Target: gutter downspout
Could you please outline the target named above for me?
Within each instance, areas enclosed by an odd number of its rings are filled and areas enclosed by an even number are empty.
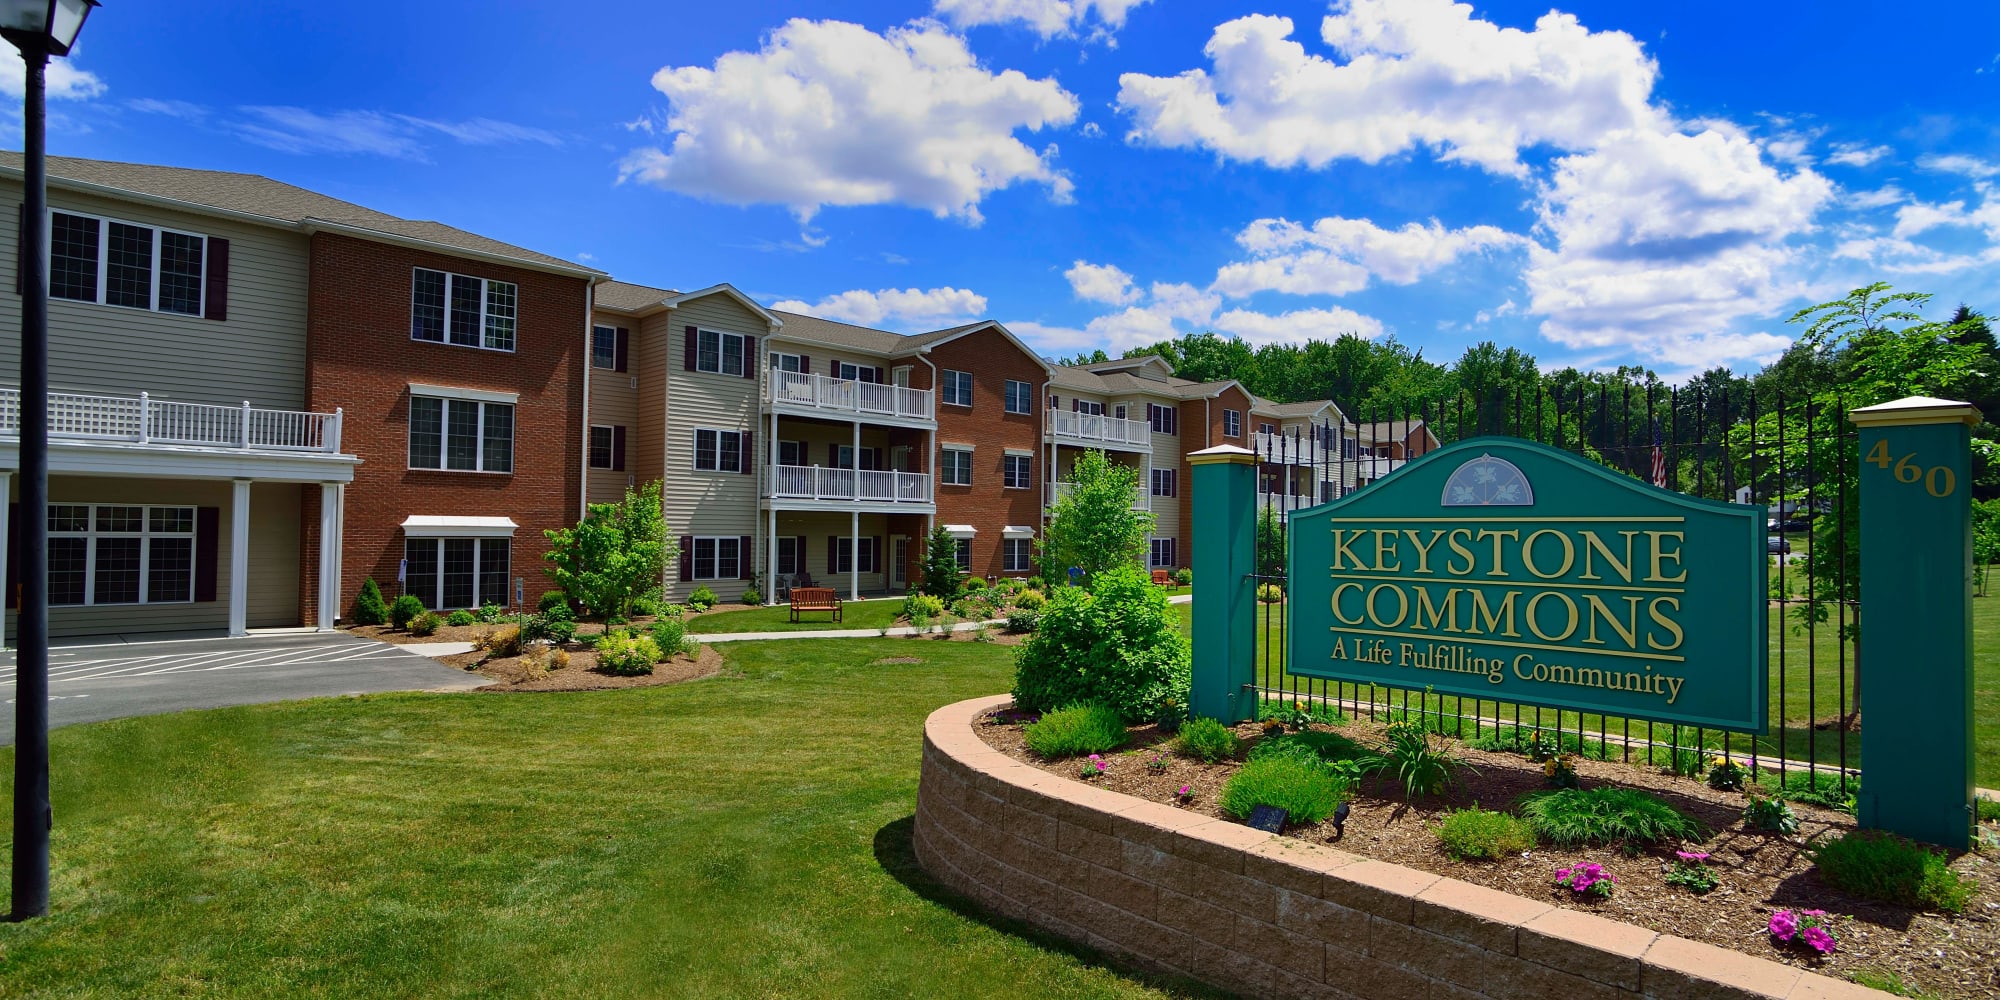
[[[586,281],[582,360],[582,401],[580,434],[581,450],[578,521],[587,515],[590,453],[590,398],[594,332],[594,294],[595,280]]]
[[[931,391],[933,400],[933,415],[924,463],[931,482],[933,513],[926,518],[924,536],[917,549],[925,554],[920,559],[920,566],[928,559],[929,537],[936,527],[937,519],[944,512],[939,509],[940,496],[937,492],[937,462],[939,457],[937,436],[938,418],[942,411],[938,402],[938,370],[936,365],[928,359],[928,344],[918,350],[916,357],[932,371]],[[914,579],[905,566],[906,593],[914,588]]]

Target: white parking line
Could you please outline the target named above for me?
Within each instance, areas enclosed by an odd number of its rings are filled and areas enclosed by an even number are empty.
[[[126,657],[97,657],[64,660],[58,655],[51,664],[50,679],[51,684],[94,680],[272,667],[290,667],[415,656],[392,646],[343,644],[322,648],[268,647],[226,652],[176,653]],[[0,665],[0,687],[14,686],[17,680],[15,664]]]

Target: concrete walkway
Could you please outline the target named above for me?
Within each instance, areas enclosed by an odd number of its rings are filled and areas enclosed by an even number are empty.
[[[914,627],[893,627],[888,629],[841,629],[703,634],[690,634],[689,638],[704,644],[711,644],[738,641],[765,640],[843,638],[900,637],[924,634]],[[949,627],[952,632],[975,631],[983,625],[991,627],[1004,627],[1005,620],[992,620],[984,622],[960,622]],[[929,632],[938,631],[935,626]]]

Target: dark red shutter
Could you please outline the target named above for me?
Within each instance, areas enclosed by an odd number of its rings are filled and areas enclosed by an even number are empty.
[[[801,374],[810,374],[810,360],[809,356],[803,354],[799,356],[800,360],[800,366],[799,370]]]
[[[219,507],[198,507],[197,511],[196,528],[194,602],[214,602],[217,598],[217,574],[219,543]]]
[[[745,336],[741,341],[743,377],[755,379],[758,374],[755,362],[756,356],[756,338]]]
[[[226,321],[229,289],[230,241],[225,239],[210,236],[207,240],[207,251],[204,318],[216,321]]]
[[[680,536],[679,579],[684,582],[693,580],[693,536]]]
[[[625,470],[626,428],[622,425],[615,425],[612,429],[612,456],[611,469],[616,472]]]
[[[620,372],[628,372],[629,358],[629,328],[620,327],[615,329],[614,350],[614,370]]]
[[[752,536],[739,536],[739,579],[749,579],[752,574]]]
[[[697,370],[698,340],[698,332],[695,326],[685,326],[684,369],[691,372]]]
[[[839,572],[838,563],[838,536],[828,535],[827,571],[830,576],[837,576]]]
[[[754,474],[754,432],[745,432],[738,435],[739,449],[739,471],[743,474]]]

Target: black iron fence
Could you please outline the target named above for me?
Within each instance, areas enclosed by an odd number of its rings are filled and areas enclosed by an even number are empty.
[[[1258,465],[1257,579],[1261,618],[1258,683],[1266,705],[1296,702],[1377,720],[1416,721],[1464,739],[1522,749],[1532,740],[1586,756],[1656,763],[1693,776],[1720,754],[1762,772],[1773,772],[1792,791],[1851,796],[1860,750],[1858,633],[1860,624],[1855,432],[1840,401],[1800,400],[1666,388],[1641,392],[1580,384],[1573,392],[1464,395],[1384,407],[1361,406],[1308,426],[1258,426],[1249,437]],[[1769,732],[1756,737],[1632,718],[1565,711],[1380,685],[1303,677],[1287,669],[1285,525],[1291,513],[1370,487],[1429,450],[1482,435],[1512,435],[1569,451],[1657,486],[1702,498],[1764,505],[1769,508],[1768,601],[1771,690]]]

